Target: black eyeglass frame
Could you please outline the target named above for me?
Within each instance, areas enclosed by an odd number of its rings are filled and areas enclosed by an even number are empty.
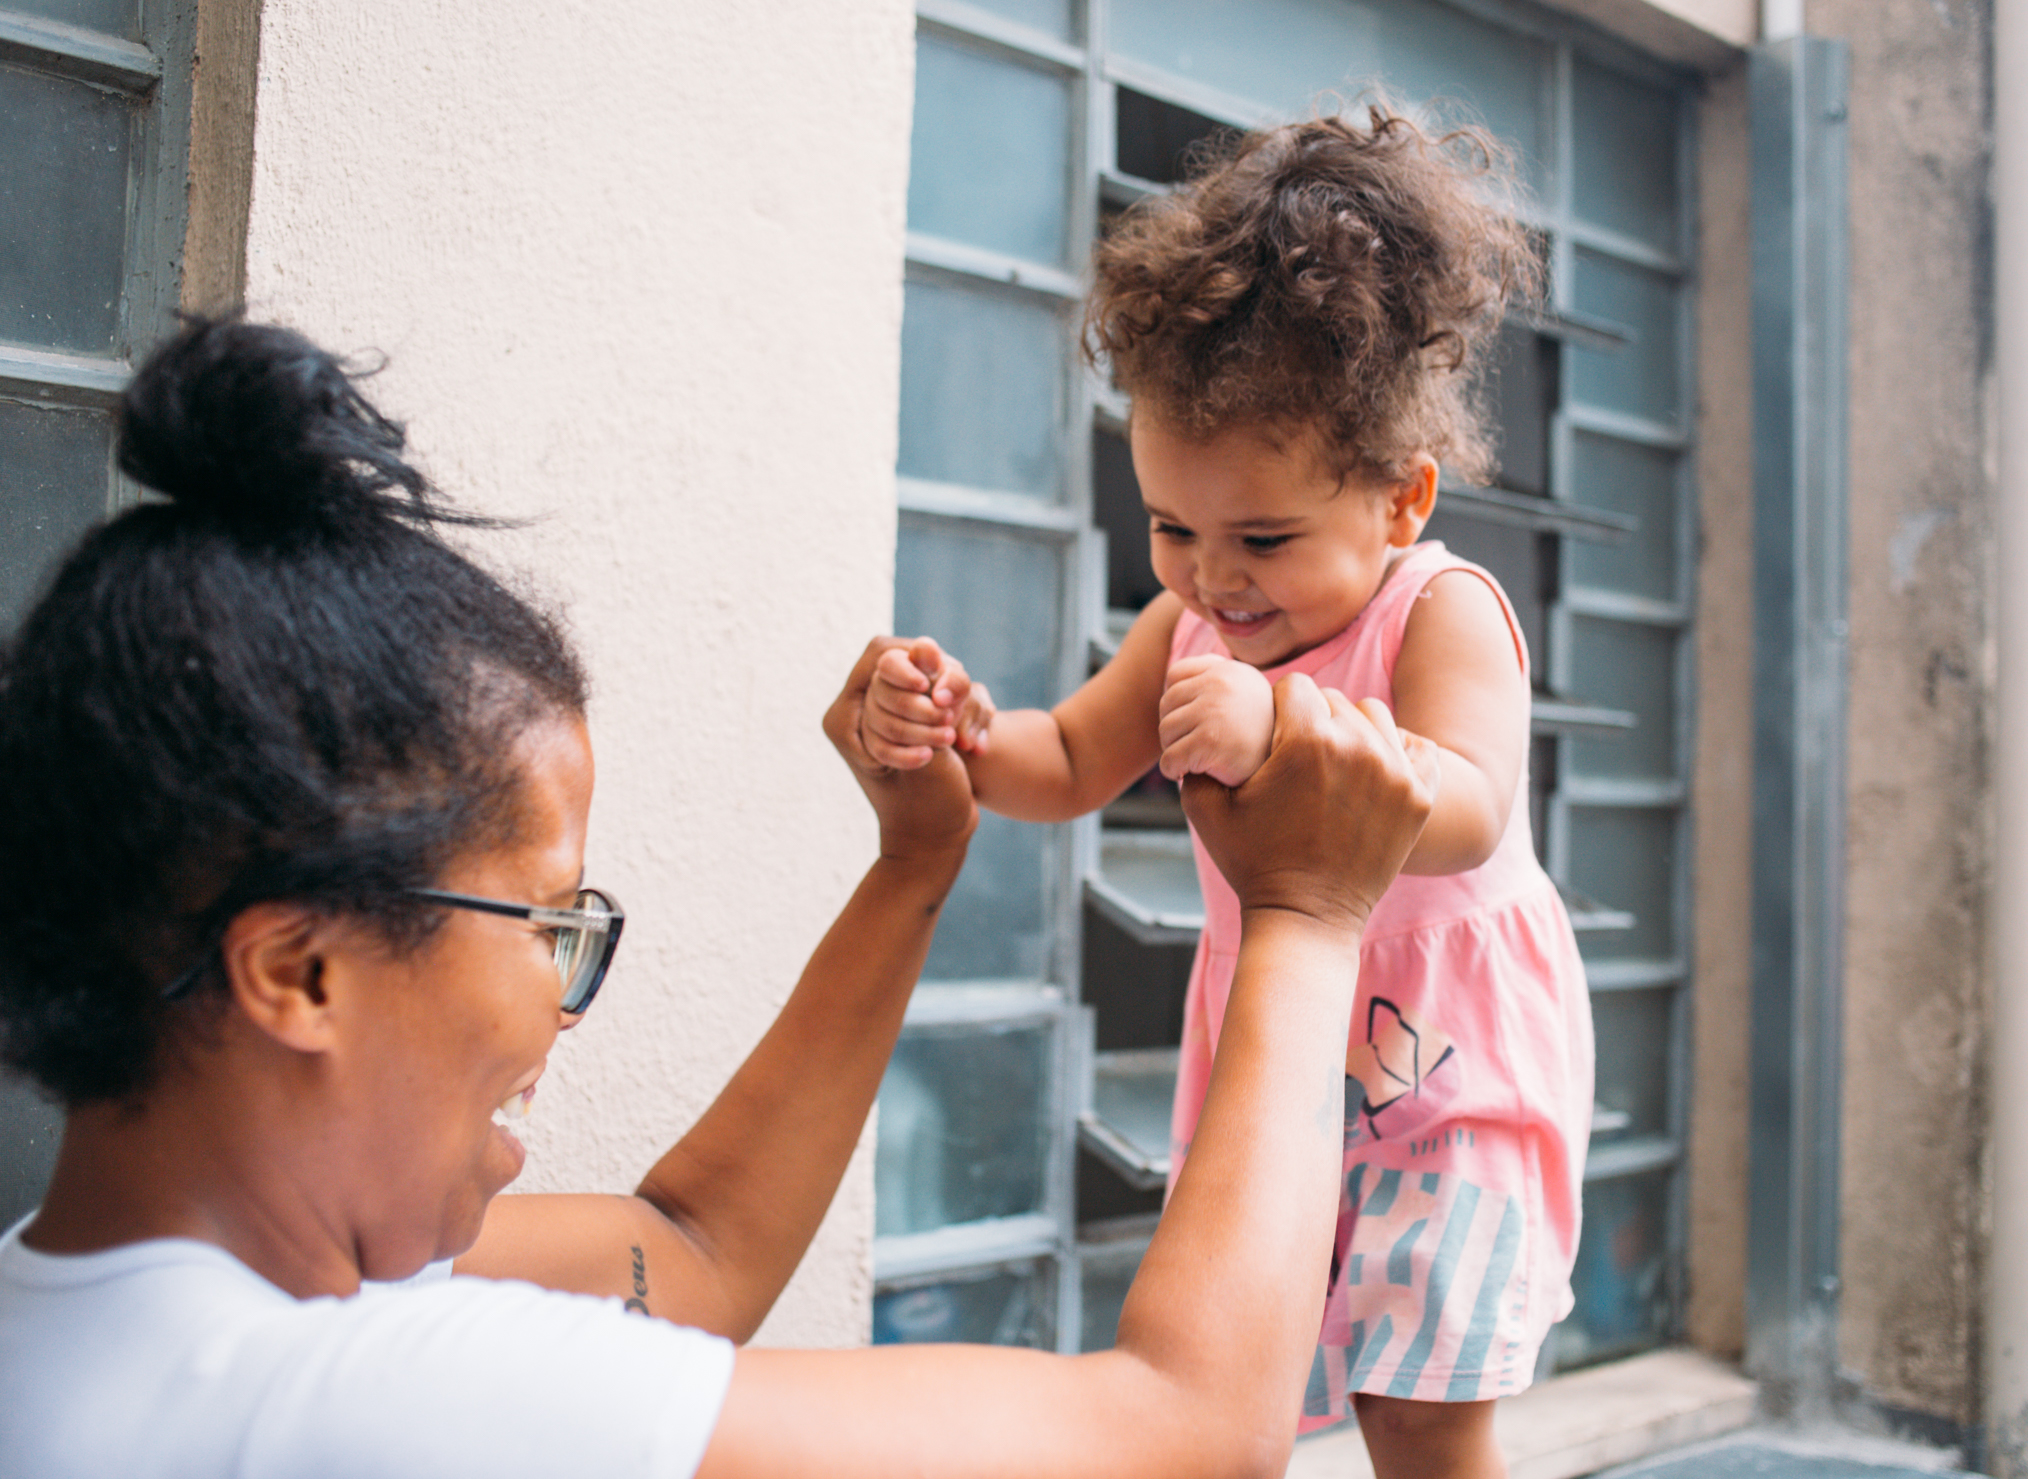
[[[546,906],[529,905],[436,889],[410,888],[404,893],[441,905],[526,920],[546,927],[572,929],[601,936],[600,953],[581,989],[573,991],[572,983],[564,983],[563,1011],[582,1016],[599,989],[614,957],[624,923],[625,910],[612,895],[600,889],[580,888],[577,899],[594,898],[601,907],[559,909]],[[169,982],[160,993],[162,1000],[175,1001],[187,995],[213,961],[215,949]]]
[[[562,1010],[572,1015],[583,1015],[598,992],[613,959],[624,926],[625,910],[613,896],[600,889],[582,888],[578,894],[579,906],[566,909],[522,904],[436,889],[410,888],[405,894],[447,906],[525,920],[548,927],[571,929],[602,937],[596,962],[588,973],[580,972],[575,982],[564,983]],[[582,907],[587,898],[597,901],[597,908]]]

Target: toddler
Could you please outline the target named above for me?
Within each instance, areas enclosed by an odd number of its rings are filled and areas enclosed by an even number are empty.
[[[1532,848],[1528,818],[1529,660],[1513,610],[1489,573],[1419,538],[1436,500],[1439,463],[1481,480],[1489,452],[1471,375],[1509,300],[1536,283],[1533,246],[1496,197],[1498,152],[1475,132],[1440,137],[1377,105],[1364,121],[1328,117],[1240,137],[1175,195],[1132,212],[1097,249],[1084,346],[1131,398],[1130,443],[1162,594],[1137,618],[1113,660],[1053,711],[1004,711],[928,638],[885,654],[861,716],[863,743],[882,764],[911,768],[946,746],[963,753],[981,804],[1015,818],[1058,822],[1105,805],[1149,768],[1241,786],[1269,752],[1274,678],[1300,671],[1351,699],[1382,699],[1438,779],[1433,813],[1399,880],[1370,914],[1348,1055],[1341,1211],[1320,1343],[1303,1409],[1306,1428],[1357,1413],[1379,1477],[1504,1474],[1490,1424],[1493,1400],[1527,1386],[1549,1328],[1568,1312],[1594,1069],[1587,989],[1568,919]],[[1240,942],[1238,901],[1198,846],[1207,920],[1190,979],[1172,1130],[1172,1175],[1184,1174]]]

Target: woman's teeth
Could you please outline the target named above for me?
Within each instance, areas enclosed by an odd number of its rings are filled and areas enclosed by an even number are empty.
[[[524,1119],[528,1117],[535,1092],[535,1085],[531,1084],[525,1089],[511,1095],[501,1103],[496,1113],[508,1119]]]

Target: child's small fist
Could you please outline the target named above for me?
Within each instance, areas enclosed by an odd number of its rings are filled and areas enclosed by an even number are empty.
[[[983,749],[985,730],[995,712],[985,686],[972,683],[962,664],[942,651],[935,640],[925,637],[883,651],[875,665],[860,716],[860,738],[869,756],[877,763],[894,769],[916,769],[928,763],[938,748]]]
[[[1159,711],[1160,770],[1172,780],[1194,773],[1206,775],[1229,787],[1244,784],[1268,757],[1274,731],[1274,702],[1272,688],[1259,669],[1232,659],[1206,655],[1179,661],[1169,669]]]

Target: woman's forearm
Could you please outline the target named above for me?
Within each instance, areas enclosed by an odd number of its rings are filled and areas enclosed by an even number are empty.
[[[1119,1345],[1186,1384],[1252,1382],[1251,1419],[1277,1426],[1297,1402],[1321,1315],[1343,1147],[1344,1053],[1358,971],[1359,931],[1281,910],[1247,910],[1238,961],[1205,1106],[1180,1177],[1122,1314]],[[1289,1269],[1312,1269],[1316,1277],[1297,1280],[1291,1295]],[[1203,1280],[1202,1269],[1213,1262],[1222,1270],[1216,1282]]]
[[[652,1168],[637,1191],[688,1237],[711,1277],[680,1284],[686,1298],[723,1306],[685,1310],[680,1318],[744,1340],[757,1328],[799,1262],[832,1198],[875,1098],[941,908],[962,862],[962,849],[951,856],[876,861],[817,948],[780,1015],[700,1120]]]
[[[1127,1300],[1116,1349],[1070,1359],[1030,1351],[964,1346],[903,1346],[848,1352],[744,1351],[701,1479],[788,1479],[820,1469],[843,1479],[910,1473],[1004,1479],[1278,1479],[1285,1467],[1321,1310],[1335,1212],[1342,1141],[1343,1048],[1357,966],[1358,933],[1265,910],[1246,919],[1241,958],[1204,1114],[1189,1161]]]

